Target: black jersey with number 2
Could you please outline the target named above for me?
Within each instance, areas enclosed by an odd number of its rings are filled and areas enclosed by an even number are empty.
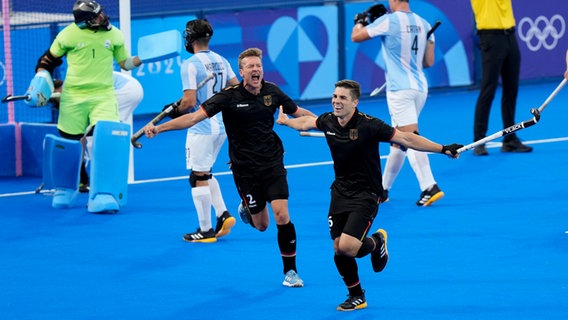
[[[229,155],[233,170],[247,171],[268,169],[282,164],[284,151],[282,142],[273,129],[275,121],[274,115],[282,104],[284,113],[289,114],[296,113],[298,105],[275,84],[263,80],[260,95],[254,95],[245,89],[242,82],[238,85],[227,88],[203,102],[201,106],[209,118],[222,111],[223,120],[229,143]]]
[[[379,142],[389,142],[394,135],[395,129],[381,120],[362,113],[357,110],[345,127],[341,127],[336,116],[332,112],[324,113],[317,118],[316,125],[325,135],[334,163],[335,179],[331,188],[348,197],[353,196],[363,191],[375,193],[377,196],[382,194],[382,177],[379,150]]]

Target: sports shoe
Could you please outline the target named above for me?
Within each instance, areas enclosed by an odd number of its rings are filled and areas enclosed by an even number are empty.
[[[205,232],[201,231],[199,227],[196,232],[186,234],[183,236],[183,240],[189,242],[197,242],[208,243],[215,242],[217,241],[214,230],[212,228]]]
[[[81,193],[89,193],[90,189],[89,183],[81,183],[80,182],[78,191]]]
[[[382,195],[380,201],[380,203],[388,202],[389,200],[389,190],[385,189],[383,189]]]
[[[235,225],[236,221],[236,219],[230,215],[229,211],[224,211],[220,217],[217,217],[217,221],[215,229],[215,234],[217,238],[222,237],[230,233],[231,228]]]
[[[416,205],[421,206],[428,206],[440,199],[444,196],[444,194],[439,188],[436,183],[432,186],[426,190],[421,193],[420,198],[416,203]]]
[[[518,138],[514,138],[513,140],[507,142],[503,142],[501,149],[501,152],[506,152],[506,153],[510,152],[519,153],[523,153],[532,152],[533,148],[529,146],[523,144]]]
[[[252,227],[255,228],[253,221],[249,210],[246,209],[242,202],[241,202],[238,207],[238,212],[241,219],[243,223],[248,224]]]
[[[473,153],[476,156],[485,156],[489,154],[486,148],[485,143],[474,148]]]
[[[362,296],[354,296],[348,295],[348,298],[342,303],[337,306],[337,310],[340,311],[351,311],[359,309],[363,309],[367,307],[367,305],[366,300],[364,294],[364,290]]]
[[[376,243],[377,244],[375,250],[371,252],[371,259],[372,265],[374,272],[381,272],[385,267],[388,261],[389,255],[388,257],[387,238],[387,232],[383,229],[378,229],[372,236]]]
[[[304,284],[303,281],[294,270],[290,270],[285,274],[285,278],[282,284],[285,286],[290,287],[303,287]]]

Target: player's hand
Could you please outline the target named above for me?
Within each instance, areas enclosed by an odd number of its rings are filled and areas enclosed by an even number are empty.
[[[148,125],[144,127],[144,132],[147,138],[152,138],[158,134],[158,130],[157,127],[151,124],[148,124]]]
[[[166,111],[170,106],[173,108],[168,114],[169,117],[173,119],[174,119],[182,115],[178,108],[181,102],[181,99],[177,101],[166,105],[163,107],[162,111]]]
[[[277,120],[276,119],[277,124],[284,125],[286,125],[286,123],[289,119],[289,117],[283,112],[283,108],[281,105],[279,108],[279,112]]]
[[[359,23],[365,26],[369,24],[369,17],[367,13],[365,12],[363,13],[357,13],[354,18],[354,23],[355,25]]]
[[[366,11],[368,14],[369,19],[370,23],[374,22],[377,19],[387,13],[389,12],[383,4],[375,4],[367,9]]]
[[[454,144],[447,145],[443,145],[442,148],[441,153],[448,155],[449,157],[457,159],[459,156],[458,149],[462,148],[463,146],[464,145],[454,143]]]

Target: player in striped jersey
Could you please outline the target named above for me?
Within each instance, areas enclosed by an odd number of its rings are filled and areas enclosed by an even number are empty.
[[[229,214],[218,183],[211,173],[211,169],[223,144],[227,138],[221,113],[203,121],[188,129],[186,140],[186,166],[190,173],[189,181],[200,227],[194,232],[184,235],[183,240],[190,242],[215,242],[217,238],[227,235],[237,220]],[[183,95],[173,116],[196,111],[204,101],[227,86],[239,84],[233,69],[225,58],[209,49],[209,42],[214,31],[206,19],[195,19],[187,22],[184,36],[186,50],[193,55],[184,61],[181,67],[181,75]],[[211,211],[211,205],[213,205],[217,219],[215,230],[212,226]],[[197,85],[213,73],[213,79],[197,90]]]
[[[428,84],[423,69],[431,66],[434,62],[434,46],[435,38],[433,34],[427,40],[427,32],[431,29],[431,25],[421,17],[410,10],[409,0],[389,0],[391,13],[385,14],[370,22],[361,15],[357,15],[351,37],[353,42],[361,42],[377,37],[381,38],[382,50],[382,56],[386,65],[387,100],[392,126],[401,131],[418,133],[418,118],[424,106],[428,93]],[[388,192],[401,169],[407,155],[417,178],[422,192],[416,204],[420,206],[427,206],[443,197],[444,193],[439,188],[433,176],[427,154],[416,150],[407,150],[395,144],[391,144],[390,151],[383,175],[384,201],[388,200]]]

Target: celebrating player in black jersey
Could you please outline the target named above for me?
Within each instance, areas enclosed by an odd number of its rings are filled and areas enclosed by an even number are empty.
[[[262,50],[255,48],[251,48],[242,52],[238,57],[239,73],[242,78],[240,84],[228,88],[216,94],[201,104],[201,108],[196,112],[187,114],[158,126],[149,125],[145,129],[146,136],[150,138],[161,132],[188,128],[199,122],[220,112],[222,113],[228,139],[229,153],[235,184],[244,204],[239,211],[245,223],[249,223],[258,230],[265,231],[269,223],[268,209],[266,203],[270,203],[276,221],[278,232],[278,243],[283,261],[285,277],[283,285],[291,287],[303,287],[303,282],[297,274],[296,263],[296,230],[290,219],[288,208],[289,193],[285,168],[283,162],[284,149],[281,140],[274,131],[274,115],[281,105],[284,112],[294,117],[307,116],[316,117],[313,113],[296,105],[294,101],[274,84],[263,80]]]
[[[381,120],[357,111],[360,94],[360,84],[351,80],[343,80],[336,83],[332,99],[333,111],[317,116],[306,116],[290,119],[281,111],[276,122],[298,130],[318,129],[324,132],[334,163],[335,179],[331,187],[331,200],[328,218],[331,237],[334,242],[335,264],[349,291],[347,300],[336,308],[341,311],[348,311],[365,308],[367,304],[359,279],[356,258],[364,257],[370,253],[373,270],[380,273],[386,265],[388,258],[386,230],[381,229],[367,238],[368,232],[378,211],[382,193],[382,178],[378,142],[390,142],[421,151],[443,153],[453,158],[459,157],[457,151],[462,145],[455,144],[442,146],[416,134],[397,130]]]

